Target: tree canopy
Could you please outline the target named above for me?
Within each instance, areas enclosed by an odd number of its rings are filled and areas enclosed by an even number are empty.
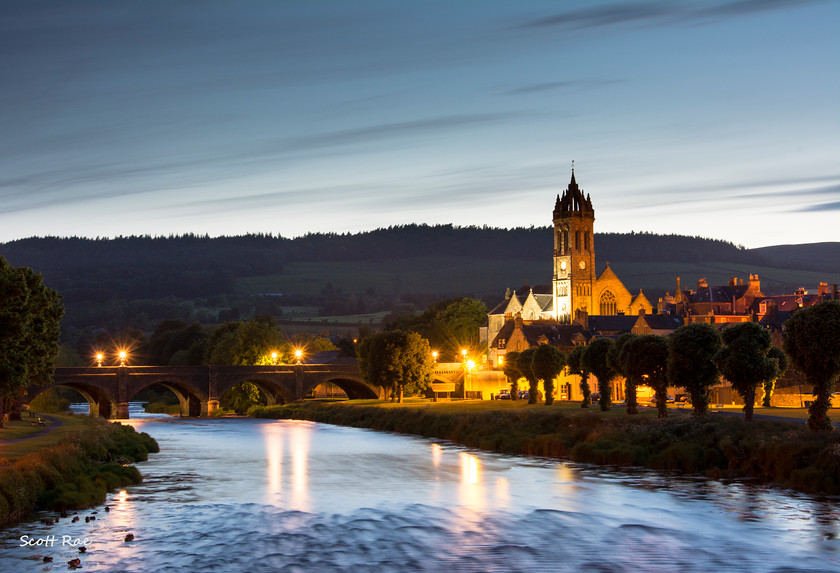
[[[627,363],[628,355],[624,351],[627,345],[635,339],[638,335],[631,333],[624,333],[617,338],[614,344],[610,349],[607,355],[607,360],[610,366],[621,376],[625,377],[625,394],[626,412],[631,415],[638,414],[636,387],[642,383],[641,377],[633,374],[635,373],[627,368]]]
[[[669,354],[667,364],[667,372],[671,385],[685,387],[690,394],[695,416],[707,413],[710,401],[710,388],[718,381],[718,369],[713,359],[721,344],[720,336],[715,328],[709,324],[697,323],[679,327],[669,338]]]
[[[610,410],[611,404],[611,382],[615,379],[618,374],[614,368],[608,363],[608,355],[615,342],[608,338],[596,338],[587,345],[582,357],[582,366],[588,371],[595,375],[598,381],[599,399],[599,406],[602,411],[606,411]]]
[[[567,356],[562,352],[556,348],[547,344],[542,344],[535,349],[532,356],[531,368],[536,378],[543,381],[545,397],[545,405],[551,405],[554,401],[554,378],[557,377],[565,366],[567,361]]]
[[[667,339],[657,335],[640,335],[629,340],[622,348],[620,359],[626,376],[640,382],[644,382],[653,388],[659,417],[667,417],[667,390],[668,382],[666,371],[669,351]]]
[[[827,415],[832,387],[840,372],[840,301],[827,301],[798,311],[786,322],[783,337],[784,350],[794,366],[804,374],[808,383],[812,385],[815,398],[809,410],[808,427],[813,431],[832,431],[832,424]]]
[[[363,339],[360,344],[358,353],[360,370],[370,383],[381,386],[390,392],[392,399],[401,402],[405,392],[414,393],[430,388],[431,376],[434,365],[430,347],[427,340],[415,332],[395,330],[373,334]]]
[[[756,391],[758,386],[769,380],[773,380],[778,376],[779,370],[778,360],[768,355],[772,347],[772,337],[769,331],[756,322],[744,322],[725,328],[721,335],[723,346],[715,355],[714,360],[721,373],[744,399],[744,421],[752,421]]]
[[[25,267],[14,268],[4,258],[0,257],[0,426],[1,427],[7,401],[18,396],[28,385],[45,385],[51,383],[54,369],[54,361],[59,351],[60,320],[63,314],[61,299],[57,292],[45,286],[40,275]]]
[[[509,351],[504,355],[503,371],[508,380],[511,387],[511,400],[518,400],[518,381],[522,376],[517,364],[519,355],[519,352],[515,351]]]
[[[522,376],[529,382],[529,391],[528,404],[534,404],[537,402],[538,387],[538,382],[532,367],[533,355],[536,349],[534,348],[529,348],[520,352],[516,360],[517,367]]]
[[[574,346],[574,348],[568,357],[568,366],[570,374],[581,376],[580,387],[583,398],[581,405],[582,408],[588,408],[590,404],[591,391],[589,386],[588,379],[590,372],[583,366],[583,357],[586,347],[582,345]]]

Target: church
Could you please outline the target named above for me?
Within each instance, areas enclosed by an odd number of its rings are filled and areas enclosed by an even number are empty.
[[[553,265],[551,284],[523,287],[514,291],[508,290],[503,301],[488,313],[488,325],[482,331],[482,341],[488,344],[490,365],[502,364],[504,354],[509,350],[520,351],[545,342],[569,351],[574,345],[585,344],[591,337],[592,316],[626,316],[625,323],[652,313],[652,305],[641,291],[633,296],[610,268],[608,261],[600,274],[596,274],[594,231],[595,214],[591,199],[578,187],[573,167],[571,179],[567,188],[556,199],[553,212]]]

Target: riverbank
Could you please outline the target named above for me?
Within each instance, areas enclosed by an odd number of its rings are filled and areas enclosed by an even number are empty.
[[[148,454],[159,452],[157,442],[146,433],[137,433],[134,428],[96,418],[74,417],[82,423],[76,424],[76,429],[65,434],[57,444],[40,447],[35,451],[15,456],[7,455],[7,446],[3,445],[0,461],[0,525],[16,521],[35,509],[48,509],[63,510],[87,507],[103,501],[109,490],[142,482],[139,471],[131,464],[148,459]],[[49,438],[50,434],[27,439],[21,443],[8,445],[30,448],[35,441]]]
[[[670,412],[669,418],[657,419],[654,411],[643,412],[636,416],[628,416],[618,408],[605,413],[595,409],[583,410],[566,405],[556,407],[528,406],[500,401],[437,403],[422,402],[399,404],[371,401],[315,402],[255,408],[250,412],[257,418],[300,419],[332,424],[411,434],[448,440],[470,447],[505,453],[568,459],[579,462],[624,467],[640,467],[705,476],[717,479],[750,479],[816,494],[840,495],[840,433],[814,434],[801,424],[773,421],[757,421],[747,424],[738,418],[713,414],[698,418],[686,412]]]

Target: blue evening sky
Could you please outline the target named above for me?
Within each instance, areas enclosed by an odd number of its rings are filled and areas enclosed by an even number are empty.
[[[214,236],[262,232],[294,236],[312,232],[352,232],[409,223],[505,226],[549,226],[555,195],[567,185],[573,159],[579,185],[593,197],[597,231],[645,231],[714,237],[749,246],[840,240],[840,2],[771,0],[648,1],[416,0],[306,1],[0,0],[0,242],[28,236],[168,235],[192,232]]]

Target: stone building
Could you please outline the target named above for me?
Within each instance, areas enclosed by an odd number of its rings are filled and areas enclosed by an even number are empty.
[[[629,318],[632,326],[641,312],[651,315],[653,307],[641,290],[635,296],[628,290],[607,263],[601,274],[596,273],[594,230],[595,213],[590,196],[584,194],[578,185],[573,171],[567,188],[556,199],[553,212],[553,251],[551,283],[537,286],[525,286],[514,291],[508,290],[503,301],[488,313],[488,325],[482,329],[482,341],[488,344],[490,364],[497,365],[509,348],[510,335],[515,329],[514,320],[519,317],[524,331],[516,349],[527,341],[532,346],[538,345],[541,339],[536,330],[557,333],[556,339],[545,333],[548,343],[561,347],[568,345],[554,341],[568,341],[573,334],[581,331],[581,321],[584,317],[601,316],[624,316]]]

